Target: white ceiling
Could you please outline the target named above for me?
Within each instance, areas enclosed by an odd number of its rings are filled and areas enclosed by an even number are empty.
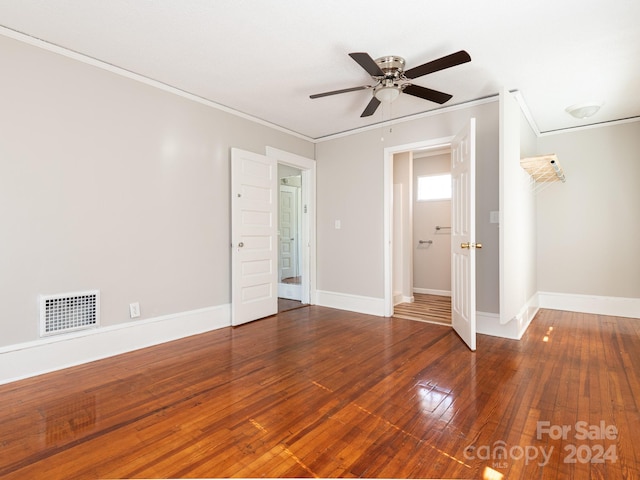
[[[315,0],[0,0],[0,25],[149,78],[314,139],[405,116],[423,113],[442,106],[405,94],[389,106],[381,106],[373,116],[363,119],[359,116],[371,98],[371,89],[311,100],[309,94],[373,83],[366,72],[347,53],[365,51],[375,58],[388,55],[403,56],[410,68],[462,49],[470,53],[472,62],[415,79],[413,83],[452,94],[449,106],[497,94],[501,86],[519,90],[540,133],[640,116],[640,2],[636,0],[541,0],[522,2],[503,0],[404,1]],[[578,121],[564,111],[568,105],[591,101],[604,102],[597,115]]]

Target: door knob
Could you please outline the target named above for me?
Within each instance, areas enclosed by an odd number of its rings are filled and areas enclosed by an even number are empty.
[[[482,247],[482,243],[473,243],[465,242],[460,244],[462,249],[467,249],[474,248],[481,249]]]
[[[238,245],[239,249],[240,248],[244,247],[244,243],[242,242],[241,241]]]

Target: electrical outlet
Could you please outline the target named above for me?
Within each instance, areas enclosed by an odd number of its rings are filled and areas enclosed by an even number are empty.
[[[140,316],[140,307],[138,302],[134,302],[136,303],[131,303],[129,306],[130,314],[130,318],[136,318]]]

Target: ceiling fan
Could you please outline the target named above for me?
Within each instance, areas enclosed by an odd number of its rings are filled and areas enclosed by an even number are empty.
[[[466,51],[462,50],[404,71],[405,61],[402,57],[394,56],[385,56],[374,60],[368,53],[362,52],[350,53],[349,56],[359,64],[372,78],[376,83],[372,85],[367,85],[343,89],[310,95],[311,99],[366,89],[372,89],[373,97],[361,115],[362,118],[373,115],[382,101],[390,102],[396,99],[401,92],[440,104],[444,103],[451,99],[452,95],[410,83],[410,80],[441,70],[462,64],[471,61],[470,55]]]

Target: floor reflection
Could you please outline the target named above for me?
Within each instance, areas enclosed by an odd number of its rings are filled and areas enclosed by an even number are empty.
[[[96,422],[96,400],[94,394],[81,394],[62,398],[57,401],[51,406],[46,407],[41,411],[45,421],[45,440],[47,446],[61,443],[75,437],[93,428]]]

